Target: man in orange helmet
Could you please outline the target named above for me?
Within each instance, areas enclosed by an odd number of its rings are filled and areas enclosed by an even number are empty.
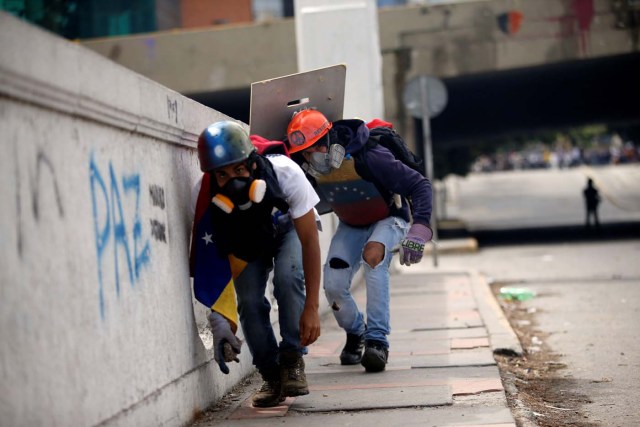
[[[343,365],[362,364],[367,372],[379,372],[385,369],[388,357],[390,325],[389,298],[389,267],[395,247],[399,247],[402,265],[410,265],[421,260],[425,244],[431,240],[432,234],[429,224],[432,208],[431,183],[423,175],[396,158],[389,149],[370,141],[370,128],[361,120],[342,120],[331,123],[320,111],[309,109],[296,113],[288,125],[287,134],[289,149],[293,159],[306,171],[316,190],[326,200],[340,221],[331,243],[324,269],[324,291],[337,322],[346,332],[346,343],[339,357]],[[351,280],[362,265],[367,289],[366,320],[350,293]]]

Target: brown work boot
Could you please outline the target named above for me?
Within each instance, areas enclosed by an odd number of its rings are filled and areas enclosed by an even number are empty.
[[[288,397],[299,396],[309,394],[308,386],[304,370],[305,366],[301,353],[295,352],[284,352],[280,354],[280,374],[282,395]]]
[[[281,383],[279,371],[276,367],[276,369],[262,373],[261,374],[264,382],[259,390],[252,396],[252,403],[254,407],[269,407],[278,406],[284,399],[281,392]]]

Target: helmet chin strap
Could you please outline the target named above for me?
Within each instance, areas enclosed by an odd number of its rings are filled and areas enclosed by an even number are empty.
[[[260,203],[264,198],[266,191],[266,182],[261,179],[255,178],[252,182],[249,189],[248,195],[251,202],[256,203]],[[250,173],[253,178],[256,168],[257,160],[258,155],[257,152],[252,152],[247,160],[247,167]],[[250,207],[250,203],[249,206],[245,208],[240,207],[240,209],[247,209]]]

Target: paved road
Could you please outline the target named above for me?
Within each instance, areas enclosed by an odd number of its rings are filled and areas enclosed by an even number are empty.
[[[536,311],[537,328],[549,334],[547,343],[568,367],[559,373],[570,380],[593,401],[584,408],[589,420],[597,425],[618,426],[640,425],[640,414],[635,403],[640,395],[640,341],[636,338],[640,322],[640,191],[640,164],[563,170],[527,171],[469,175],[465,178],[451,178],[447,183],[449,202],[446,206],[447,213],[466,222],[469,230],[481,237],[479,251],[474,254],[444,254],[439,256],[437,268],[430,262],[420,264],[424,270],[456,271],[463,267],[475,269],[493,281],[527,287],[535,291],[538,296],[525,304]],[[581,191],[586,183],[586,177],[593,178],[603,197],[600,212],[601,221],[605,226],[601,234],[586,233],[581,229],[585,214]],[[509,233],[514,228],[536,230],[531,233]],[[523,237],[537,244],[525,244]],[[616,227],[615,223],[631,224]]]
[[[580,392],[589,396],[592,402],[583,408],[589,418],[584,421],[607,426],[625,426],[640,425],[640,413],[635,405],[640,395],[640,341],[637,337],[640,318],[640,239],[637,225],[640,220],[640,165],[563,170],[512,172],[471,175],[465,178],[451,179],[448,183],[449,195],[448,214],[455,215],[467,222],[470,230],[481,233],[485,242],[491,235],[490,230],[500,230],[500,246],[481,246],[476,254],[444,254],[439,257],[438,269],[442,271],[456,271],[464,267],[478,270],[491,280],[526,287],[536,291],[537,297],[525,303],[527,307],[536,309],[537,328],[549,334],[548,344],[567,366],[560,374],[571,379]],[[537,244],[523,244],[513,239],[526,236],[522,233],[511,233],[502,229],[551,227],[561,232],[559,226],[580,226],[584,221],[584,206],[581,194],[588,176],[593,178],[603,197],[600,213],[602,223],[636,222],[635,226],[617,228],[613,234],[610,227],[597,235],[582,235],[579,227],[547,242],[538,240]],[[433,262],[421,263],[423,271],[433,271]],[[506,237],[512,236],[511,245],[505,247]],[[538,230],[541,235],[553,236],[544,230]]]
[[[438,268],[442,271],[456,271],[464,267],[476,269],[494,281],[527,287],[537,292],[537,297],[525,303],[526,307],[536,308],[537,329],[549,333],[548,344],[567,366],[560,374],[572,379],[579,392],[588,396],[592,403],[583,408],[590,422],[605,426],[640,426],[640,413],[636,406],[640,393],[640,341],[638,337],[640,316],[640,239],[634,240],[506,246],[482,248],[475,254],[441,255]],[[421,263],[424,271],[434,271],[432,263]]]

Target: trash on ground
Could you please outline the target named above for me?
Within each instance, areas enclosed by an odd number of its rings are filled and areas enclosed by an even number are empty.
[[[535,291],[526,288],[502,287],[499,294],[501,298],[511,301],[525,301],[531,299],[536,296]]]

